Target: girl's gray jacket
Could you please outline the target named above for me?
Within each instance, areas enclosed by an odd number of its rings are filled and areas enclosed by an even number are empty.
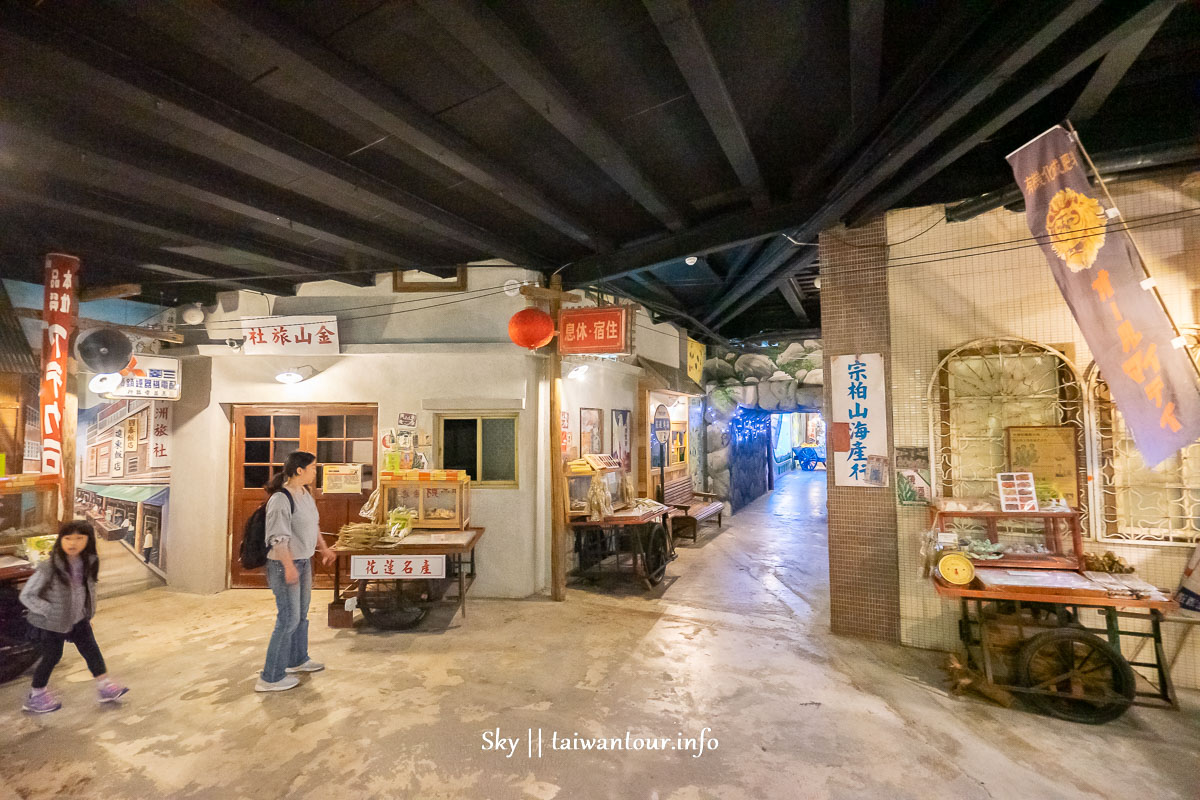
[[[72,620],[72,586],[55,579],[50,559],[41,563],[22,589],[19,600],[28,610],[26,621],[31,625],[44,630],[65,634],[70,632],[78,620]],[[85,564],[85,581],[87,585],[87,599],[84,604],[84,620],[90,619],[95,613],[96,581],[87,576],[87,570]],[[40,596],[43,586],[50,585],[44,599]]]

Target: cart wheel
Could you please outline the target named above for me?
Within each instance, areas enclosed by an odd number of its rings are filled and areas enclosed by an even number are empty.
[[[815,469],[816,465],[816,461],[803,461],[800,466],[802,470],[807,471],[811,471]]]
[[[664,580],[666,567],[669,560],[669,547],[666,532],[661,524],[655,524],[650,531],[644,556],[646,572],[646,579],[650,586],[656,586]]]
[[[1101,638],[1077,628],[1058,628],[1038,634],[1026,642],[1020,651],[1017,668],[1020,685],[1041,691],[1025,695],[1030,702],[1045,713],[1065,720],[1090,724],[1101,724],[1118,718],[1129,708],[1135,696],[1135,675],[1130,665],[1121,654]]]
[[[392,580],[372,581],[364,580],[359,582],[358,597],[358,607],[362,610],[366,623],[383,630],[404,630],[414,628],[428,615],[430,588],[427,580]]]

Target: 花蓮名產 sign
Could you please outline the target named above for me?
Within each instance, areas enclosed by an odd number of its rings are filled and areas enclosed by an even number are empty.
[[[351,559],[351,579],[358,580],[423,579],[446,578],[446,555],[353,555]]]
[[[1196,369],[1143,268],[1128,233],[1095,196],[1081,165],[1078,144],[1066,130],[1057,125],[1007,157],[1025,197],[1027,224],[1043,250],[1057,284],[1130,431],[1146,465],[1151,468],[1200,437],[1200,398]]]
[[[832,443],[835,486],[887,486],[889,482],[888,453],[888,430],[884,386],[884,365],[881,353],[831,357],[832,423],[830,436]]]
[[[243,320],[242,327],[244,337],[243,353],[247,355],[335,355],[340,353],[340,346],[337,319],[333,317],[311,316],[280,316]]]
[[[628,354],[630,350],[629,322],[631,317],[627,306],[608,306],[597,308],[562,309],[559,314],[558,350],[560,354]]]

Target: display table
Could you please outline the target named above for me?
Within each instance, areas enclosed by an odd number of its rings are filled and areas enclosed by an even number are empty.
[[[575,539],[575,551],[579,559],[577,574],[595,579],[603,577],[605,561],[614,556],[612,567],[616,573],[625,572],[641,578],[648,589],[662,582],[667,564],[674,558],[673,548],[666,531],[670,507],[653,501],[642,500],[639,505],[616,512],[600,520],[590,520],[585,517],[569,520]],[[630,570],[622,570],[622,555],[629,556]]]
[[[329,607],[329,623],[331,627],[352,627],[352,612],[345,611],[345,601],[354,596],[367,624],[392,631],[410,629],[421,623],[435,603],[443,599],[450,587],[457,587],[456,610],[466,619],[466,596],[477,575],[476,545],[486,530],[482,527],[470,526],[461,531],[419,530],[410,534],[395,546],[364,549],[333,548],[336,554],[333,576],[334,598]],[[445,576],[425,578],[405,576],[403,562],[394,575],[384,574],[384,563],[410,560],[415,556],[446,556]],[[351,560],[356,556],[371,557],[381,560],[377,577],[363,578],[351,577],[344,590],[342,585],[343,569],[352,576]]]
[[[982,589],[977,578],[965,586],[950,585],[934,570],[931,577],[937,595],[960,601],[959,633],[970,665],[982,671],[988,683],[1025,696],[1042,711],[1063,719],[1094,724],[1116,719],[1132,705],[1179,709],[1165,654],[1161,629],[1163,613],[1178,607],[1173,601],[1147,598],[1109,597],[1049,590],[1040,586],[1012,586]],[[1005,637],[1021,645],[1016,660],[1016,674],[997,680],[996,643]],[[1149,640],[1153,646],[1154,661],[1128,661],[1120,649],[1123,636]],[[1084,609],[1097,609],[1105,620],[1105,628],[1088,627]],[[1138,619],[1146,623],[1150,631],[1121,629],[1120,619]],[[1157,683],[1135,674],[1132,667],[1151,669],[1157,674]],[[1154,691],[1137,691],[1138,679],[1148,682]]]

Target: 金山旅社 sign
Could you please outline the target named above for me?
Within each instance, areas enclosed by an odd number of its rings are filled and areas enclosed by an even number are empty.
[[[1007,157],[1025,197],[1027,224],[1045,254],[1057,284],[1130,431],[1146,465],[1151,468],[1200,437],[1200,397],[1196,371],[1123,226],[1095,196],[1080,163],[1082,156],[1075,140],[1063,127],[1057,125]]]
[[[335,355],[340,353],[337,319],[332,317],[308,316],[279,316],[273,317],[243,320],[242,327],[244,338],[243,353],[249,355],[317,355],[322,354]]]
[[[888,433],[884,386],[884,366],[881,354],[880,353],[831,357],[832,416],[831,435],[835,486],[888,486]]]
[[[446,555],[353,555],[351,559],[351,578],[357,580],[422,579],[446,578]]]

